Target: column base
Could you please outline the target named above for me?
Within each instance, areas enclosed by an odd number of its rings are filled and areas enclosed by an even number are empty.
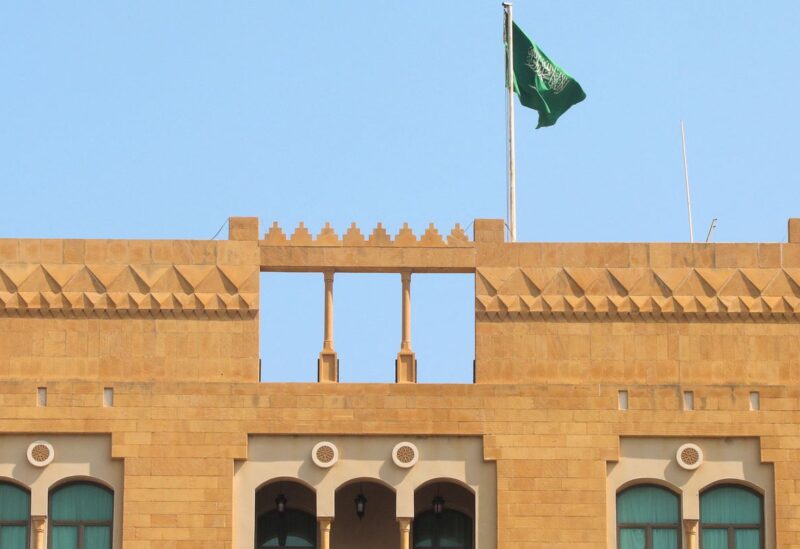
[[[339,363],[337,353],[334,351],[322,351],[319,356],[318,363],[318,382],[327,383],[337,383],[339,380]]]
[[[396,383],[416,383],[417,379],[417,366],[414,352],[410,351],[400,351],[397,356],[396,363]]]

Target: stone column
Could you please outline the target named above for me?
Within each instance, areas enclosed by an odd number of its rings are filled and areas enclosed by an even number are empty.
[[[320,537],[320,549],[330,549],[330,532],[333,518],[329,517],[317,517],[318,522]]]
[[[410,536],[410,532],[412,520],[411,518],[397,518],[399,526],[400,540],[400,549],[410,549],[411,543]]]
[[[683,519],[683,525],[686,542],[686,549],[698,549],[699,545],[698,538],[698,519]]]
[[[47,516],[31,516],[31,522],[33,537],[33,549],[46,549],[45,538],[45,534],[47,522]]]
[[[325,271],[324,275],[325,291],[323,348],[319,356],[318,363],[318,381],[323,382],[338,382],[338,358],[333,345],[333,287],[334,271]]]
[[[415,383],[417,378],[416,373],[416,364],[415,355],[411,348],[411,298],[410,293],[411,271],[401,271],[402,293],[402,324],[401,347],[400,351],[397,356],[396,367],[396,381],[399,383]]]

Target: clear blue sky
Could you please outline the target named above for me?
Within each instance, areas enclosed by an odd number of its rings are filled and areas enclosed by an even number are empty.
[[[258,215],[264,226],[276,219],[289,231],[301,219],[315,231],[328,220],[341,232],[353,220],[366,229],[380,220],[394,232],[404,220],[420,231],[432,220],[443,228],[479,217],[503,217],[505,209],[503,50],[500,1],[277,2],[3,3],[0,8],[0,183],[3,201],[0,237],[210,238],[229,215]],[[703,237],[712,217],[719,217],[716,241],[785,241],[787,217],[800,215],[798,164],[800,17],[797,1],[530,1],[515,2],[515,20],[554,59],[577,78],[589,96],[551,128],[535,130],[536,112],[517,108],[519,240],[527,241],[687,241],[678,120],[686,120],[696,233]],[[345,379],[390,380],[399,340],[399,279],[350,275],[337,280],[337,340]],[[414,283],[414,341],[424,379],[466,379],[472,354],[470,278],[419,277]],[[311,379],[321,340],[321,277],[277,275],[264,278],[265,305],[284,312],[263,315],[265,367],[277,379]]]

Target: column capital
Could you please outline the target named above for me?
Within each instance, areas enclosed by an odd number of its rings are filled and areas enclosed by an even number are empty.
[[[321,530],[330,531],[333,520],[333,517],[317,517],[317,521]]]
[[[38,533],[42,533],[45,531],[47,523],[47,516],[31,516],[31,525],[34,532]]]
[[[699,521],[696,519],[683,519],[683,528],[686,533],[692,534],[696,533],[697,526]]]
[[[331,270],[326,270],[322,272],[324,277],[325,282],[333,282],[334,278],[335,271]]]
[[[411,525],[413,518],[402,517],[398,517],[397,520],[400,530],[404,532],[409,531],[410,531]]]

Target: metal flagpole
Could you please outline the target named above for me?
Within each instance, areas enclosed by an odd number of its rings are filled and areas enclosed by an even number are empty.
[[[506,61],[507,107],[507,159],[508,163],[507,176],[508,197],[507,201],[510,242],[516,242],[516,189],[515,156],[514,99],[513,39],[513,31],[512,4],[508,2],[503,3],[505,22]]]
[[[683,120],[680,121],[681,128],[682,144],[684,167],[685,183],[687,203],[688,213],[688,218],[690,237],[690,242],[694,243],[693,234],[692,209],[691,204],[687,157],[686,148],[685,126]]]

